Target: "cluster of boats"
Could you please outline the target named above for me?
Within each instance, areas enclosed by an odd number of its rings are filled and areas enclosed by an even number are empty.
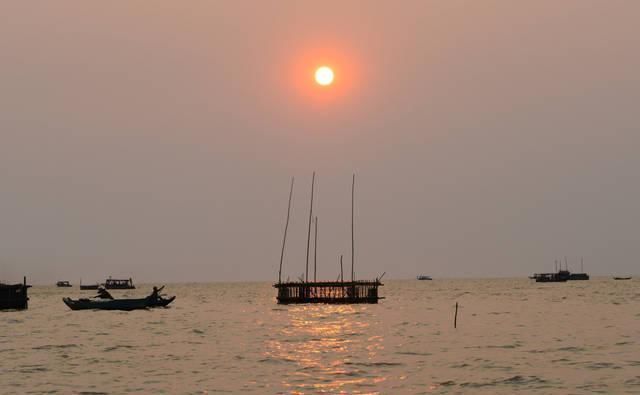
[[[72,310],[122,310],[126,311],[162,307],[166,307],[176,299],[176,296],[168,296],[160,294],[164,287],[153,287],[153,291],[149,296],[142,298],[114,298],[106,289],[134,289],[132,279],[124,280],[113,279],[109,278],[104,284],[95,287],[99,294],[90,298],[84,298],[74,299],[67,297],[63,297],[63,302]],[[28,308],[29,297],[27,292],[31,285],[27,285],[26,276],[23,283],[13,284],[6,284],[0,283],[0,310],[23,310]],[[73,286],[67,281],[59,281],[56,286],[66,288]]]
[[[81,290],[96,290],[101,287],[103,287],[106,289],[136,289],[135,285],[133,283],[132,278],[126,279],[114,279],[110,277],[103,283],[87,284],[82,284],[81,280],[79,286]],[[56,284],[57,287],[72,287],[72,284],[68,281],[58,281]]]

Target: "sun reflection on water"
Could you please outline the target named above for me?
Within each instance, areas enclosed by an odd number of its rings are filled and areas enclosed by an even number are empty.
[[[289,307],[280,318],[286,317],[279,332],[268,341],[265,353],[265,358],[297,364],[296,369],[290,374],[281,378],[283,387],[291,394],[320,393],[345,393],[376,394],[370,391],[372,387],[387,380],[375,368],[375,359],[383,348],[383,337],[379,335],[370,335],[371,317],[364,305],[299,305]]]

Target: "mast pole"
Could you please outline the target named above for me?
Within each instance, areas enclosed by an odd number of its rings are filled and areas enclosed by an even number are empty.
[[[310,239],[311,233],[312,212],[313,210],[313,196],[314,190],[315,174],[314,170],[312,177],[311,195],[310,204],[309,218],[308,227],[308,234],[306,254],[306,263],[305,278],[305,282],[308,282],[309,262]]]
[[[340,255],[340,281],[343,282],[343,255]]]
[[[314,282],[318,280],[316,278],[317,274],[317,250],[318,230],[318,218],[319,217],[315,216],[315,227],[314,248]]]
[[[355,174],[354,172],[352,179],[352,197],[351,201],[352,205],[351,206],[352,210],[351,221],[351,251],[352,264],[351,271],[351,279],[352,283],[355,279],[354,268],[354,256],[355,252],[354,245],[354,200],[355,178]]]
[[[283,239],[281,254],[279,269],[279,274],[278,283],[281,283],[281,279],[283,260],[286,240],[288,227],[289,223],[292,195],[294,184],[294,176],[291,179],[290,191],[288,203],[288,207]]]

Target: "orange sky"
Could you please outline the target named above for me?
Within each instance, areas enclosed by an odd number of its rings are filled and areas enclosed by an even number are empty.
[[[348,249],[349,180],[353,171],[358,173],[358,240],[362,274],[372,275],[387,271],[391,279],[425,273],[440,276],[521,275],[550,268],[557,256],[583,256],[594,271],[638,272],[633,263],[640,251],[636,233],[640,195],[637,104],[640,100],[638,1],[535,1],[415,2],[326,1],[322,3],[285,1],[176,3],[172,2],[134,3],[61,1],[40,4],[17,2],[2,5],[0,20],[0,182],[3,188],[0,210],[1,277],[31,276],[44,282],[82,272],[83,278],[99,280],[109,274],[155,279],[272,279],[276,271],[290,175],[298,177],[287,271],[296,276],[304,256],[306,199],[311,171],[318,170],[318,211],[322,225],[320,258],[328,264]],[[330,64],[337,74],[334,86],[318,89],[312,74],[319,64]]]

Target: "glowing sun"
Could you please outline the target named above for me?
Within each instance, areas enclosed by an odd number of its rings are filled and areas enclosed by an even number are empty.
[[[323,86],[327,86],[331,85],[334,79],[334,72],[330,67],[326,66],[321,66],[316,70],[315,75],[315,80],[319,85]]]

